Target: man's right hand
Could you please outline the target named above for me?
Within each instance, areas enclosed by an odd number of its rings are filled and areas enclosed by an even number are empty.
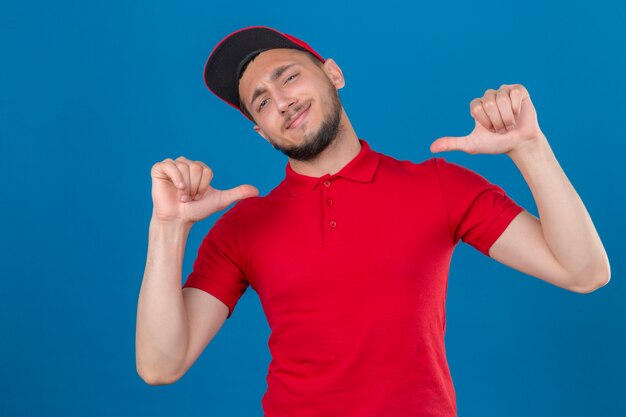
[[[238,200],[259,195],[258,189],[250,185],[242,185],[226,190],[219,190],[209,186],[213,176],[213,172],[207,165],[200,161],[192,161],[182,156],[174,160],[168,158],[153,165],[151,172],[152,181],[153,217],[160,221],[179,221],[194,223],[203,219],[227,207],[232,203]]]

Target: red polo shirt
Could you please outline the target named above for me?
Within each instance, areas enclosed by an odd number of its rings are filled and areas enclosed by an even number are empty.
[[[361,417],[456,417],[456,398],[444,350],[445,308],[448,272],[454,247],[461,239],[488,256],[488,249],[516,215],[523,210],[498,187],[472,171],[437,157],[418,163],[397,160],[372,150],[366,141],[360,140],[363,149],[338,173],[317,178],[297,174],[287,163],[285,179],[266,196],[242,199],[220,217],[201,243],[193,269],[184,286],[198,288],[212,294],[230,307],[229,317],[249,284],[258,294],[271,330],[268,344],[272,358],[267,375],[267,390],[261,402],[266,417],[317,417],[322,416]]]

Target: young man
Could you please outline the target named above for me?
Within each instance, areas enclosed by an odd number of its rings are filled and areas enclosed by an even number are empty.
[[[171,384],[185,373],[226,321],[249,284],[258,293],[271,330],[269,345],[272,357],[262,404],[266,417],[285,416],[456,416],[456,399],[445,354],[445,300],[449,267],[454,246],[461,240],[500,262],[565,289],[588,294],[609,282],[610,268],[606,253],[585,207],[558,164],[540,128],[527,90],[520,84],[504,85],[469,103],[477,127],[465,138],[441,137],[431,145],[432,152],[459,150],[471,153],[506,153],[519,168],[533,193],[541,219],[536,218],[510,199],[501,188],[466,168],[435,157],[420,163],[398,160],[374,151],[353,129],[336,92],[346,84],[340,68],[332,59],[324,59],[303,41],[267,27],[249,27],[228,35],[211,53],[205,69],[205,80],[209,89],[252,121],[256,132],[288,157],[285,179],[265,197],[259,197],[256,188],[245,184],[223,192],[210,187],[212,172],[204,163],[181,157],[156,163],[152,169],[154,209],[150,229],[147,263],[139,299],[137,321],[137,369],[147,384]],[[191,273],[181,291],[182,260],[187,236],[192,224],[238,201],[220,217],[203,240]]]

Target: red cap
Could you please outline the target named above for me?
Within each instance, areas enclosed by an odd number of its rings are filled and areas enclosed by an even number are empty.
[[[204,80],[209,90],[233,107],[241,111],[245,116],[251,120],[240,107],[239,93],[238,89],[241,69],[257,54],[266,50],[280,48],[288,48],[308,51],[321,61],[326,61],[306,43],[292,36],[264,26],[253,26],[238,30],[228,35],[218,43],[209,56],[204,69]]]

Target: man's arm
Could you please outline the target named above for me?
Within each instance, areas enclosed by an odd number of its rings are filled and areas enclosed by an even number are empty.
[[[235,201],[258,194],[258,189],[249,185],[243,185],[227,190],[219,190],[209,186],[213,175],[212,170],[201,161],[192,161],[182,156],[173,161],[170,157],[153,165],[151,172],[152,180],[153,213],[150,225],[148,251],[146,266],[138,300],[136,328],[136,364],[138,373],[145,382],[152,385],[170,384],[176,381],[187,371],[224,323],[229,313],[228,307],[214,296],[198,289],[188,288],[182,289],[182,267],[187,237],[193,224],[225,208]]]
[[[136,364],[138,373],[145,382],[151,385],[169,384],[178,380],[191,366],[222,326],[228,316],[228,307],[215,297],[198,289],[188,288],[181,291],[182,265],[186,242],[191,225],[183,223],[161,222],[153,218],[150,225],[147,261],[137,307],[136,348]]]
[[[498,261],[530,275],[575,292],[588,293],[607,284],[610,279],[610,265],[607,255],[589,214],[583,203],[557,161],[545,137],[542,133],[536,140],[530,141],[508,153],[521,172],[533,195],[539,214],[539,219],[527,212],[520,213],[490,248],[489,255]]]
[[[608,283],[610,276],[610,267],[607,255],[588,213],[584,205],[559,165],[539,126],[536,111],[526,88],[522,84],[502,85],[498,90],[488,89],[481,98],[475,98],[470,103],[470,113],[476,122],[474,130],[466,137],[440,137],[431,144],[431,152],[458,150],[472,154],[497,154],[506,153],[518,167],[529,186],[534,197],[540,216],[540,220],[526,212],[520,213],[490,248],[489,255],[502,263],[561,287],[578,292],[590,292]]]

